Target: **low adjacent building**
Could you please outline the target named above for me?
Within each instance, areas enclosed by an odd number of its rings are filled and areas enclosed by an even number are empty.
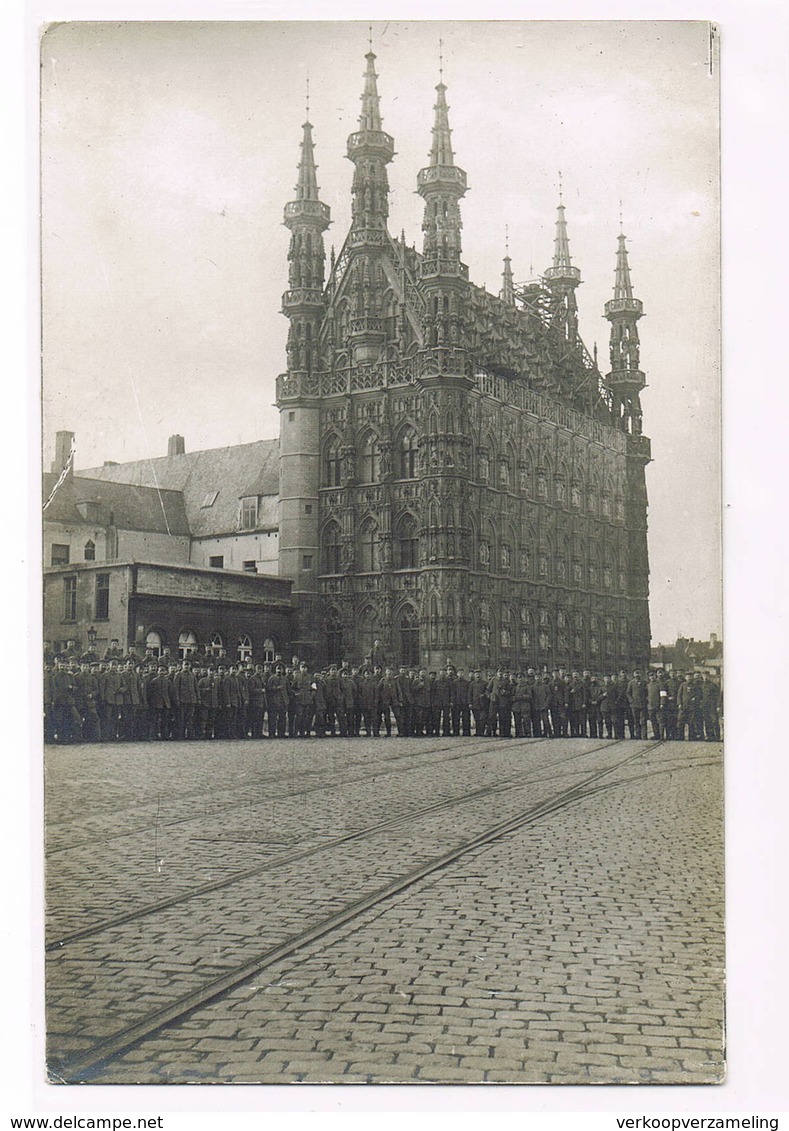
[[[278,445],[272,441],[186,454],[181,436],[171,438],[167,457],[74,472],[74,434],[62,431],[57,437],[55,461],[44,479],[44,639],[55,655],[74,643],[80,650],[93,643],[100,656],[114,640],[123,648],[183,657],[196,651],[224,649],[229,660],[265,660],[289,651],[296,634],[290,580],[277,577],[277,533]]]

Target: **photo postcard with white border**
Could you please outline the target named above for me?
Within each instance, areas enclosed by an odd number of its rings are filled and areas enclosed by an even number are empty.
[[[120,21],[53,23],[41,33],[41,256],[47,1076],[52,1084],[720,1084],[724,1079],[719,80],[717,27],[704,21]]]

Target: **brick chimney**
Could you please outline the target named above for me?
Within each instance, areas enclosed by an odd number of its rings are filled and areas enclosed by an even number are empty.
[[[51,464],[51,472],[58,475],[62,472],[69,460],[75,436],[73,432],[64,430],[56,432],[55,456]]]
[[[175,433],[174,435],[170,436],[168,442],[168,456],[185,455],[185,444],[184,437]]]

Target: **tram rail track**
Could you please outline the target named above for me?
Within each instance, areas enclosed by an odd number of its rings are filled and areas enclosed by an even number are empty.
[[[234,802],[164,822],[159,821],[137,826],[110,836],[102,835],[63,846],[50,848],[45,851],[46,860],[61,853],[108,844],[116,840],[149,832],[155,827],[167,829],[197,820],[201,821],[268,802],[273,802],[323,792],[327,789],[339,786],[359,784],[369,780],[410,771],[413,767],[398,766],[356,777],[346,777],[295,789],[291,792],[264,795],[251,801],[247,798],[242,802]],[[487,745],[473,749],[464,748],[462,752],[431,761],[431,767],[478,756],[483,752],[500,750],[498,738],[485,739]],[[428,755],[453,747],[441,746],[416,753],[407,751],[386,759],[388,762]],[[532,745],[552,741],[546,738],[524,738],[515,740],[520,743]],[[275,780],[292,780],[296,771],[288,770],[276,775]],[[316,776],[329,770],[307,770],[307,774]],[[248,789],[250,781],[246,781],[233,789]],[[118,811],[114,810],[99,816],[105,818],[112,817]],[[211,791],[204,791],[195,796],[206,796]],[[269,778],[263,784],[267,785],[273,779]],[[153,799],[146,804],[155,804]],[[48,824],[48,828],[57,826]]]
[[[603,779],[642,758],[661,745],[663,741],[653,741],[610,766],[597,770],[553,796],[528,806],[523,811],[472,836],[450,849],[410,869],[395,879],[292,935],[285,940],[262,951],[164,1006],[154,1010],[110,1036],[96,1041],[92,1047],[51,1065],[57,1078],[69,1083],[88,1082],[105,1064],[169,1025],[182,1021],[199,1009],[215,1001],[272,965],[357,920],[374,908],[451,865],[466,855],[595,794]],[[626,785],[639,779],[632,778],[620,783]]]
[[[73,931],[47,943],[44,950],[48,953],[59,952],[67,946],[96,936],[106,931],[169,909],[185,902],[226,889],[244,881],[333,849],[447,810],[469,802],[528,785],[550,782],[564,775],[550,775],[546,777],[533,777],[527,772],[509,778],[399,815],[294,852],[271,859],[255,866],[189,890],[126,912],[90,926]],[[573,755],[554,764],[558,766],[604,751],[622,740],[610,740],[599,746]]]

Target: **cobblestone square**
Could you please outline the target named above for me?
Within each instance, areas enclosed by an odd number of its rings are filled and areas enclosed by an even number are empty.
[[[716,743],[516,739],[358,739],[66,746],[46,750],[48,1065],[52,1081],[108,1083],[218,1082],[499,1083],[713,1083],[723,1080],[723,888],[721,747]]]

